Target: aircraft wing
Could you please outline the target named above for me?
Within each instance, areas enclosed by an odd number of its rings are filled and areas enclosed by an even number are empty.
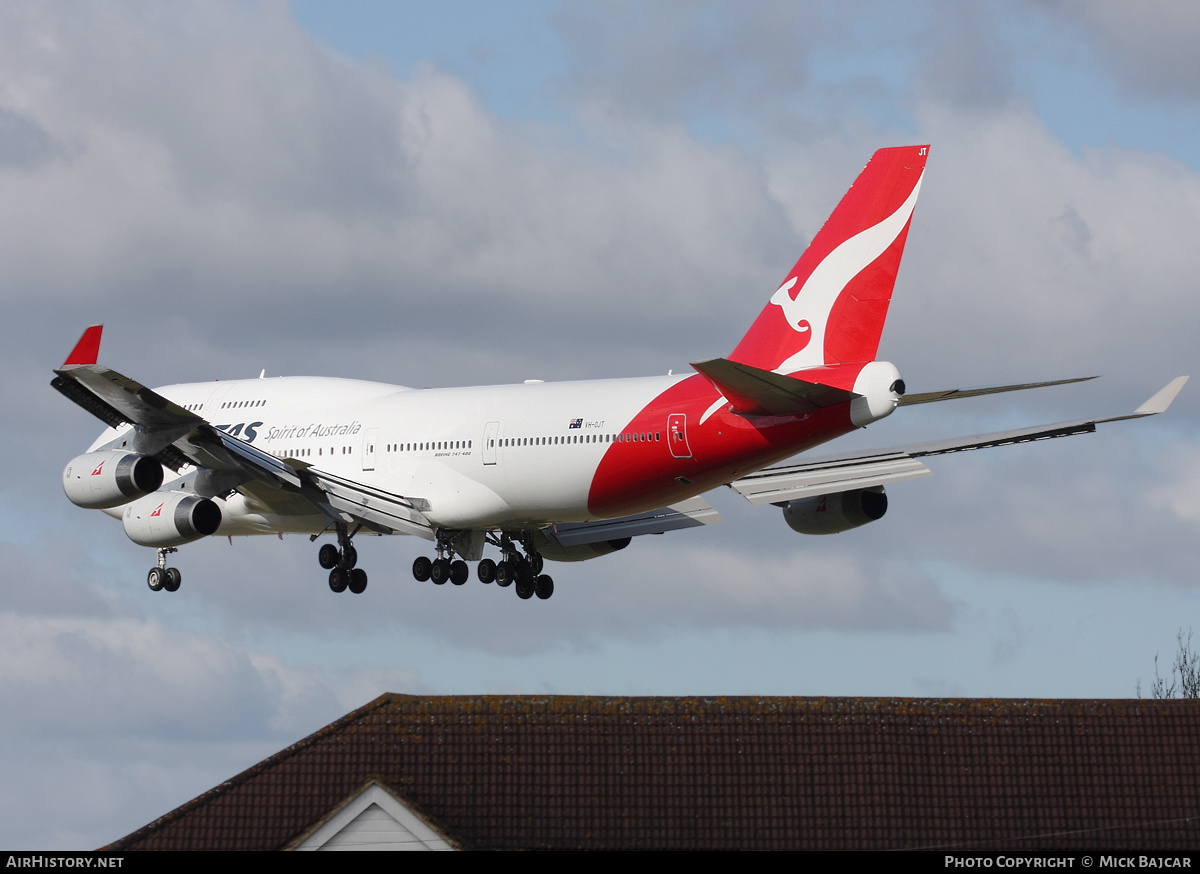
[[[884,485],[925,476],[933,473],[918,459],[928,456],[1042,440],[1094,432],[1098,424],[1155,415],[1165,411],[1188,380],[1186,375],[1173,380],[1132,413],[1115,417],[1087,419],[872,451],[852,456],[826,457],[799,464],[768,468],[741,478],[728,485],[755,505],[785,502],[811,496]],[[1021,387],[1004,387],[998,390],[1014,390]],[[936,394],[953,396],[953,392]]]
[[[581,523],[558,523],[545,532],[564,547],[568,547],[648,534],[659,534],[674,530],[711,524],[722,521],[718,511],[700,497],[695,497],[677,504],[640,514],[612,519]]]
[[[166,466],[177,471],[187,464],[216,473],[223,488],[234,488],[255,479],[269,488],[254,488],[255,499],[271,505],[271,488],[287,493],[278,503],[294,508],[297,496],[315,510],[337,520],[386,534],[395,531],[433,539],[432,527],[419,508],[420,499],[408,499],[324,473],[299,460],[281,460],[219,430],[200,417],[132,379],[96,363],[100,336],[100,325],[88,329],[51,383],[55,389],[115,429],[126,423],[135,426],[130,451],[154,457]]]

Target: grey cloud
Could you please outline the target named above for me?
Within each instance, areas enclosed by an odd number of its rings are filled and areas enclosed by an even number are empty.
[[[742,4],[673,2],[647,4],[612,2],[572,8],[558,15],[558,32],[571,47],[572,78],[568,88],[585,98],[610,106],[619,113],[632,112],[660,118],[680,118],[682,113],[730,111],[736,115],[760,112],[781,101],[788,104],[805,87],[812,48],[830,35],[831,17],[823,4],[762,1]]]
[[[314,683],[301,672],[287,669],[273,659],[260,657],[218,639],[166,627],[152,621],[101,617],[58,617],[11,613],[0,614],[3,639],[0,675],[0,696],[5,702],[3,721],[7,729],[77,740],[110,737],[145,737],[168,736],[181,740],[221,741],[271,736],[275,717],[286,714],[283,723],[291,723],[305,710],[328,713],[339,705],[324,683]]]
[[[629,335],[630,353],[642,354],[651,330],[671,343],[677,330],[703,329],[705,303],[726,298],[729,289],[766,288],[789,263],[791,232],[752,161],[732,150],[697,146],[684,134],[652,125],[616,127],[600,134],[629,159],[616,166],[564,148],[539,148],[495,122],[460,83],[431,69],[403,86],[315,50],[282,25],[261,39],[266,51],[245,52],[239,15],[251,14],[253,33],[265,15],[207,6],[191,10],[202,37],[179,53],[165,54],[153,35],[164,23],[155,16],[135,26],[106,10],[92,10],[93,26],[38,22],[65,49],[37,62],[44,83],[38,109],[44,124],[87,145],[68,162],[0,180],[0,190],[24,208],[7,216],[0,250],[11,273],[4,297],[16,307],[55,300],[82,323],[113,315],[109,344],[136,336],[151,357],[165,363],[164,380],[195,378],[180,353],[195,344],[211,375],[315,369],[427,385],[480,380],[481,370],[512,380],[554,362],[553,376],[577,376],[601,359],[562,355],[575,341],[561,332],[547,332],[520,312],[537,308],[547,320],[616,327],[634,302],[644,311],[644,335]],[[93,30],[136,48],[96,58]],[[458,359],[490,347],[493,366],[468,373]],[[355,323],[356,344],[329,338],[329,325]],[[395,353],[434,346],[412,366]],[[686,353],[662,356],[653,369],[677,366]],[[222,118],[203,119],[205,107],[221,106]],[[737,341],[733,332],[713,335],[723,345]],[[246,88],[231,87],[229,65]]]
[[[1200,98],[1200,69],[1195,60],[1195,49],[1200,40],[1200,9],[1194,4],[1172,0],[1152,0],[1134,4],[1108,0],[1028,0],[1029,5],[1049,13],[1075,30],[1090,37],[1104,67],[1116,81],[1132,92],[1170,100],[1194,101]]]
[[[1133,407],[1171,376],[1191,371],[1190,326],[1198,315],[1189,258],[1191,229],[1200,221],[1200,178],[1166,158],[1116,150],[1091,152],[1080,158],[1071,155],[1029,112],[1012,107],[968,126],[958,114],[924,109],[926,131],[934,147],[885,339],[889,355],[916,352],[910,361],[933,372],[941,362],[972,363],[992,374],[1046,372],[1106,374],[1105,387]],[[917,335],[937,340],[926,345]]]
[[[919,64],[918,83],[925,94],[967,113],[991,111],[1005,104],[1013,95],[1005,47],[998,34],[994,16],[986,4],[951,2],[932,3],[931,14],[932,23],[922,38],[921,60]]]
[[[22,114],[0,106],[0,165],[11,168],[28,169],[59,157],[64,153],[63,147],[34,120]]]

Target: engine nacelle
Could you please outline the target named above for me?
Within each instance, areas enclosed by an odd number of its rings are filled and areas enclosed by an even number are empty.
[[[547,560],[566,562],[582,561],[604,556],[623,549],[629,545],[631,538],[627,537],[592,543],[569,546],[563,546],[540,531],[536,546],[540,555]]]
[[[139,499],[125,507],[122,520],[127,536],[137,544],[152,547],[170,547],[190,542],[215,533],[221,524],[222,515],[219,506],[211,499],[180,491],[159,492]]]
[[[162,465],[152,457],[119,451],[99,451],[74,458],[63,471],[63,488],[68,498],[78,506],[90,509],[106,509],[116,507],[158,490],[162,484],[164,476]]]
[[[879,519],[885,514],[887,507],[887,498],[882,487],[860,489],[794,500],[784,506],[783,513],[787,524],[798,533],[817,535],[838,533],[858,527]]]

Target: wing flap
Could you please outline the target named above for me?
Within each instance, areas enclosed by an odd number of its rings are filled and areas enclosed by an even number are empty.
[[[64,376],[59,375],[52,380],[51,386],[73,402],[102,421],[110,428],[116,429],[129,422],[118,410],[98,397],[75,380]]]
[[[421,500],[397,495],[310,468],[305,476],[321,493],[311,498],[327,515],[345,522],[361,522],[382,533],[400,533],[418,536],[428,540],[435,540],[432,526],[419,507]]]
[[[679,503],[640,514],[612,519],[580,523],[559,523],[546,532],[565,547],[601,542],[620,538],[654,534],[717,523],[722,520],[717,510],[700,496]]]
[[[267,473],[271,479],[280,481],[295,488],[301,488],[301,479],[297,469],[285,462],[253,446],[214,428],[206,424],[203,429],[219,441],[229,463],[233,466],[253,471],[259,479],[258,473]]]
[[[933,473],[926,466],[912,457],[902,452],[767,469],[739,479],[729,485],[755,505],[784,502],[814,495],[835,493],[858,488],[867,488],[927,476]]]
[[[807,463],[766,469],[731,482],[729,486],[755,504],[778,503],[818,494],[829,494],[856,488],[873,487],[929,475],[931,471],[916,459],[930,456],[1030,442],[1095,432],[1098,424],[1159,414],[1167,409],[1190,377],[1182,376],[1173,380],[1132,413],[1120,416],[1079,420],[878,450],[853,456],[832,456],[814,459]]]
[[[125,421],[148,429],[171,428],[187,425],[195,426],[205,422],[202,418],[174,403],[151,389],[108,368],[94,364],[64,366],[55,371],[60,378],[73,381],[108,407],[118,413]]]

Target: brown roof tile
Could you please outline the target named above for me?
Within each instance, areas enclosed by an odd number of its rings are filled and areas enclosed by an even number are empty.
[[[385,695],[113,844],[111,849],[282,848],[375,776],[463,846],[481,849],[552,848],[963,848],[1193,848],[1200,844],[1200,701],[1080,701],[794,698],[429,697]]]

